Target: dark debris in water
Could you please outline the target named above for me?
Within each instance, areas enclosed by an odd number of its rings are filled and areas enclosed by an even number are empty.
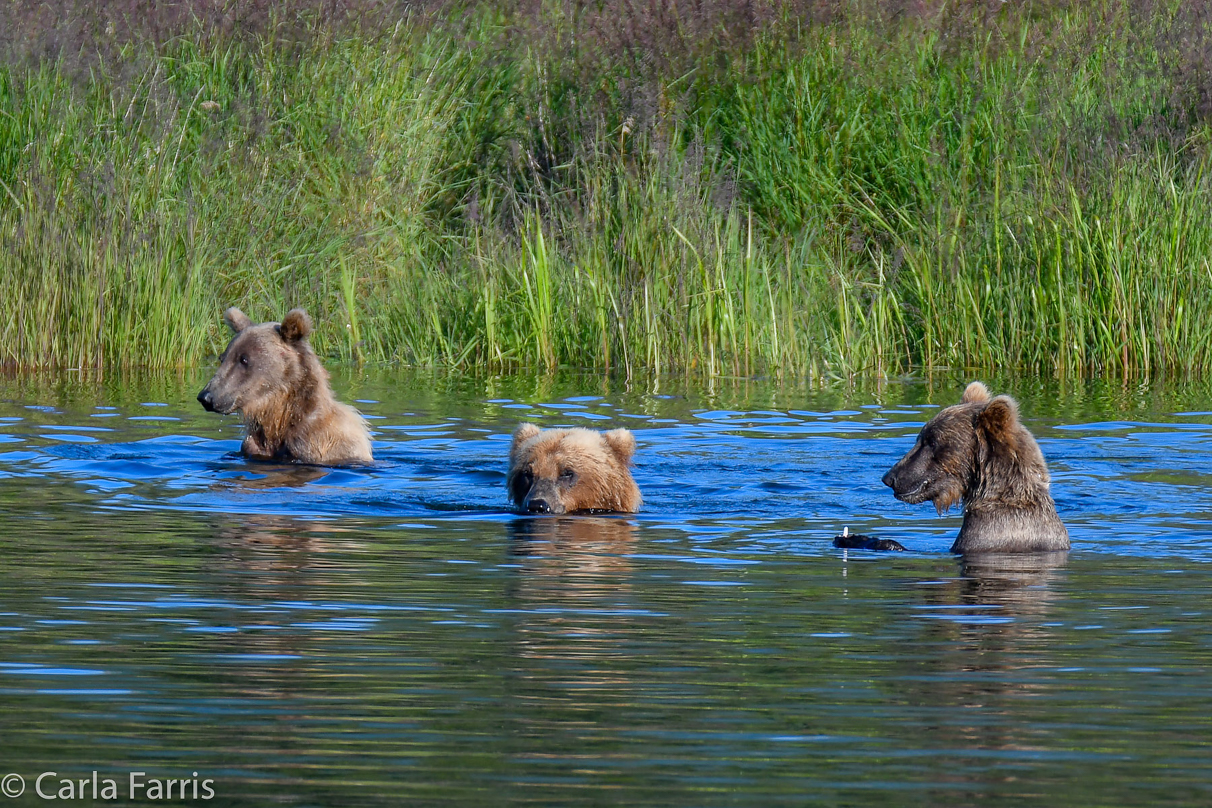
[[[854,549],[876,551],[906,551],[905,547],[895,540],[886,539],[860,534],[850,534],[848,532],[833,538],[833,547],[844,549]]]

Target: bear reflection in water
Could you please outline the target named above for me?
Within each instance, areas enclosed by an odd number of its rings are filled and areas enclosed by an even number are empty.
[[[247,476],[227,477],[215,486],[218,488],[256,490],[267,490],[281,488],[300,488],[317,481],[328,475],[331,470],[322,466],[300,465],[279,465],[267,464],[251,468]]]
[[[205,645],[197,649],[199,659],[218,653],[243,659],[240,665],[209,665],[204,673],[209,683],[232,697],[281,699],[291,703],[325,674],[325,665],[313,632],[289,628],[290,624],[311,619],[306,604],[323,603],[353,580],[361,581],[371,572],[348,562],[366,552],[359,532],[332,521],[309,520],[273,514],[212,515],[213,530],[205,572],[209,587],[205,598],[215,606],[206,614],[221,625],[239,628],[234,631],[205,635]],[[250,749],[274,749],[294,736],[287,730],[301,716],[286,710],[275,713],[274,722],[261,737],[249,739]]]
[[[509,556],[518,573],[511,577],[505,593],[516,610],[513,625],[517,664],[522,675],[544,685],[529,696],[575,712],[585,710],[584,689],[596,690],[597,710],[604,704],[626,705],[633,697],[635,654],[656,619],[638,606],[632,582],[635,572],[631,556],[635,551],[637,528],[626,519],[605,517],[523,517],[510,524]]]
[[[630,575],[631,565],[627,556],[634,551],[637,534],[636,526],[624,518],[580,516],[520,518],[510,524],[509,555],[524,568],[553,580],[570,588],[557,596],[593,596],[599,593],[609,596],[617,593],[617,585],[624,583],[619,579]]]
[[[918,649],[904,657],[902,676],[897,679],[896,697],[911,706],[937,711],[944,708],[949,717],[932,728],[930,742],[940,748],[1014,752],[1039,748],[1041,728],[1056,718],[1049,713],[1047,694],[1057,685],[1050,673],[1071,663],[1072,648],[1061,639],[1053,611],[1064,596],[1066,552],[964,555],[959,565],[960,576],[943,585],[917,587],[921,599],[916,636],[906,638],[906,648]],[[1022,774],[1013,767],[978,767],[951,775],[958,781],[970,781],[975,789],[996,788]]]
[[[1007,614],[1017,617],[1042,617],[1053,595],[1051,585],[1068,559],[1068,551],[1033,553],[972,553],[964,555],[961,564],[962,600],[984,606],[995,606],[1005,610]]]
[[[236,519],[223,517],[218,520],[215,544],[220,553],[219,569],[233,574],[230,580],[241,585],[248,583],[246,573],[257,573],[254,584],[259,590],[268,587],[295,587],[308,582],[298,577],[299,571],[329,569],[326,555],[361,547],[355,540],[357,531],[333,522],[305,519],[273,514],[248,514]],[[279,485],[285,484],[280,476],[277,480]],[[268,475],[265,483],[276,476]],[[284,591],[281,598],[287,599]]]

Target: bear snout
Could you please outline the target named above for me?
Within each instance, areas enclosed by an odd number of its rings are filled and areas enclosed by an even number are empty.
[[[522,509],[531,514],[546,514],[561,515],[567,512],[558,489],[551,481],[541,478],[536,480],[522,502]]]
[[[926,491],[931,481],[929,477],[919,477],[919,471],[915,468],[911,467],[907,469],[903,467],[903,463],[898,463],[883,476],[882,480],[883,484],[891,488],[897,500],[912,504],[927,500]]]
[[[197,399],[206,411],[213,412],[215,411],[212,395],[208,388],[205,388],[198,394]]]
[[[525,508],[528,513],[535,514],[542,514],[561,515],[567,512],[562,502],[556,497],[548,497],[540,495],[526,499]]]
[[[547,500],[540,498],[534,498],[527,501],[526,509],[528,513],[550,513],[551,509]]]

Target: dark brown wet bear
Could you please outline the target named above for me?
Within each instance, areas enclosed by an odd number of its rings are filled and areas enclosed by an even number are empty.
[[[513,434],[507,483],[510,500],[521,510],[532,513],[562,514],[580,512],[637,512],[641,503],[640,492],[628,469],[637,444],[630,430],[618,429],[603,433],[582,428],[540,430],[536,425],[526,423],[519,426]]]
[[[197,398],[206,410],[226,414],[240,412],[247,430],[242,446],[242,454],[252,459],[325,465],[344,465],[372,462],[371,446],[366,422],[356,410],[335,400],[329,386],[327,374],[308,343],[311,321],[303,309],[292,309],[280,323],[253,324],[245,314],[233,306],[225,312],[225,319],[235,335],[220,358],[220,367]]]
[[[1042,454],[1033,436],[1020,424],[1016,401],[1006,396],[991,397],[983,383],[973,381],[965,390],[961,403],[944,409],[923,427],[913,448],[882,478],[898,499],[913,504],[931,500],[940,514],[958,502],[964,503],[964,522],[951,551],[957,553],[1037,552],[1067,550],[1070,545],[1067,530],[1059,518],[1049,491],[1050,477]]]

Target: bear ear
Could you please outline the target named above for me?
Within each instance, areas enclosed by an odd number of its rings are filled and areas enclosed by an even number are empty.
[[[624,464],[629,464],[636,450],[636,442],[634,436],[630,430],[624,428],[620,428],[603,433],[603,440]]]
[[[982,410],[977,419],[978,428],[984,432],[991,444],[1013,444],[1015,440],[1015,432],[1019,425],[1019,415],[1016,402],[1008,396],[1002,395],[995,398]]]
[[[253,324],[250,318],[246,315],[238,308],[233,306],[227,309],[224,314],[224,320],[234,333],[239,333]]]
[[[305,310],[297,308],[287,313],[279,327],[280,335],[288,342],[294,342],[304,339],[311,333],[312,327],[311,321]]]
[[[512,456],[517,451],[522,444],[540,433],[540,428],[533,424],[529,423],[522,423],[514,430],[510,451]]]
[[[966,388],[963,394],[961,403],[983,403],[990,400],[990,394],[988,389],[981,381],[972,381]]]

